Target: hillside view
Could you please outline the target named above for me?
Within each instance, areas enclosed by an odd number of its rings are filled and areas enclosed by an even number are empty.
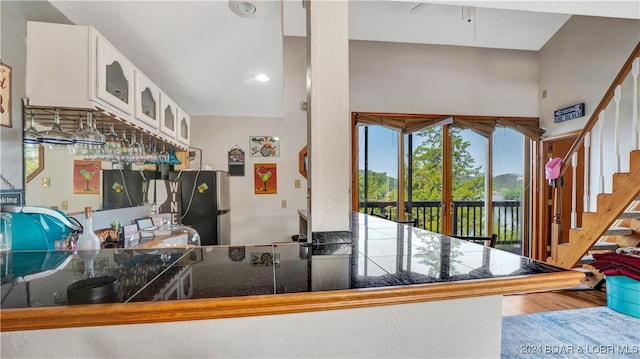
[[[368,201],[393,201],[397,200],[397,179],[384,173],[369,171],[368,176]],[[493,177],[493,199],[498,201],[503,200],[520,200],[523,186],[523,176],[516,174],[502,174]],[[359,185],[360,201],[364,201],[364,170],[359,169]],[[439,200],[437,195],[424,198],[415,194],[420,193],[414,186],[414,192],[413,201]],[[479,176],[477,182],[484,184],[484,176]],[[482,198],[474,198],[469,200],[479,200]]]

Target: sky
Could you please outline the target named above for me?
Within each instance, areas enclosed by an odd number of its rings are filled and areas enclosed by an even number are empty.
[[[494,176],[507,173],[523,174],[523,136],[514,130],[503,128],[496,128],[493,138],[493,156]],[[376,172],[385,172],[392,177],[397,177],[397,156],[398,137],[396,131],[372,125],[369,129],[369,170]],[[470,142],[469,150],[476,160],[476,165],[481,164],[484,168],[486,161],[486,153],[487,139],[468,130],[463,130],[462,135],[464,140]],[[359,136],[359,145],[360,163],[359,168],[364,168],[363,160],[364,156],[364,143],[363,136]],[[414,136],[414,147],[418,145]]]

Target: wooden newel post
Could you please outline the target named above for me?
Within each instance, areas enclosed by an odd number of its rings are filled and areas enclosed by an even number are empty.
[[[558,260],[558,247],[560,243],[562,243],[563,234],[562,211],[562,198],[561,189],[563,180],[561,176],[560,178],[550,181],[553,186],[553,218],[551,226],[551,256],[554,260]]]

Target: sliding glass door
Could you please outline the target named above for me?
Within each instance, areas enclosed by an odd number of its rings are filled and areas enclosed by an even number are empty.
[[[463,236],[486,236],[487,230],[486,224],[488,203],[486,178],[488,146],[488,139],[468,129],[450,128],[451,157],[452,161],[451,174],[451,208],[452,234]]]
[[[367,209],[367,213],[383,216],[390,219],[397,218],[398,180],[398,143],[399,131],[379,126],[358,127],[359,140],[358,147],[359,158],[358,165],[358,179],[359,209]]]
[[[354,114],[354,150],[359,155],[354,160],[358,197],[354,207],[360,211],[381,216],[394,221],[412,222],[418,227],[443,234],[465,236],[498,236],[498,246],[502,248],[520,248],[526,233],[528,216],[527,205],[529,188],[525,186],[529,178],[527,152],[531,139],[539,135],[536,121],[529,119],[516,119],[466,118],[462,117],[372,114]]]

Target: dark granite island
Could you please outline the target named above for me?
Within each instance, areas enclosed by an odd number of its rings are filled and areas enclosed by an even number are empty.
[[[13,252],[11,270],[3,270],[1,320],[2,356],[66,356],[145,357],[352,357],[356,356],[413,357],[497,357],[500,353],[501,296],[505,294],[562,288],[577,285],[582,273],[561,270],[519,256],[354,212],[353,219],[353,243],[277,243],[260,246],[235,247],[221,246],[147,252],[132,250],[103,250],[96,259],[96,274],[117,276],[120,287],[118,303],[78,305],[67,305],[66,286],[83,278],[81,261],[76,255],[62,252],[35,253]]]

